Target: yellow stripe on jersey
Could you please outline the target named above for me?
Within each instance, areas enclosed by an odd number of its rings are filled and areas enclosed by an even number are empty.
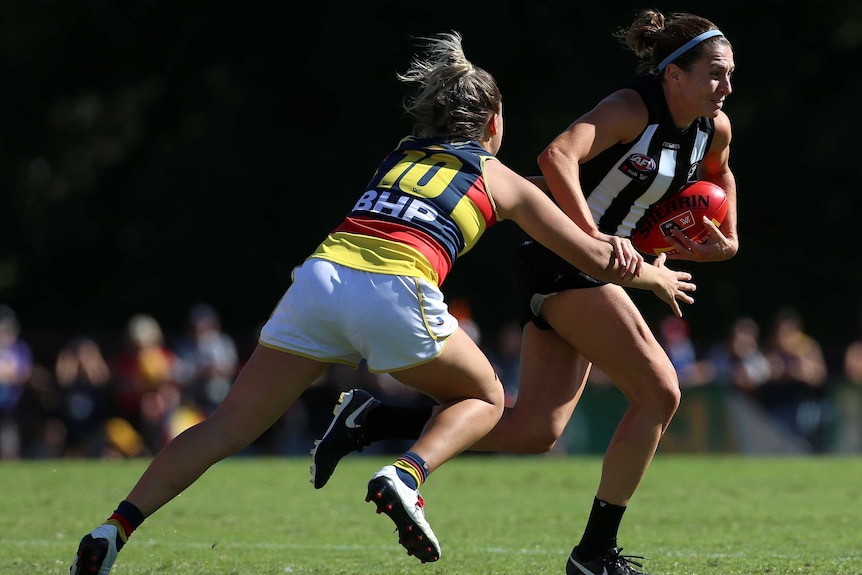
[[[450,215],[451,218],[456,224],[461,231],[465,244],[459,255],[463,254],[470,250],[484,233],[487,226],[484,216],[471,198],[465,195],[457,202]]]
[[[337,232],[331,234],[322,242],[311,256],[332,261],[352,268],[375,273],[421,277],[438,285],[438,275],[428,260],[417,250],[402,243],[363,235]]]

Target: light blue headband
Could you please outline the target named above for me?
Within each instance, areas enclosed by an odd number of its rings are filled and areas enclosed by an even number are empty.
[[[673,52],[658,64],[658,71],[661,72],[671,63],[677,58],[698,44],[714,36],[723,36],[723,34],[720,30],[714,29],[703,33],[693,38]]]

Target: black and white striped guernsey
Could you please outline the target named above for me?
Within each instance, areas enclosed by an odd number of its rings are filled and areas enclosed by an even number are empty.
[[[683,130],[674,125],[659,80],[650,74],[636,78],[623,87],[633,89],[640,95],[648,110],[649,118],[647,127],[633,142],[614,145],[580,166],[580,183],[595,222],[601,232],[630,238],[638,222],[650,206],[675,193],[687,182],[696,178],[697,167],[709,149],[714,134],[714,124],[712,118],[700,117]]]

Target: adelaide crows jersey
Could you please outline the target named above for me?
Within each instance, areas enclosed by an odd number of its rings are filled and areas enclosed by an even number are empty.
[[[647,127],[632,143],[614,145],[580,166],[580,181],[594,220],[601,232],[622,237],[630,237],[638,222],[650,206],[675,193],[687,182],[695,178],[698,166],[708,150],[713,139],[714,127],[713,119],[701,117],[683,130],[675,126],[666,102],[662,88],[657,78],[648,75],[636,78],[624,87],[634,89],[642,98],[648,110],[649,117]]]
[[[476,141],[448,141],[438,138],[423,139],[407,137],[387,156],[342,224],[332,231],[311,257],[327,259],[349,267],[372,272],[422,277],[441,284],[459,256],[472,248],[487,228],[496,223],[496,209],[484,177],[484,161],[496,158]]]

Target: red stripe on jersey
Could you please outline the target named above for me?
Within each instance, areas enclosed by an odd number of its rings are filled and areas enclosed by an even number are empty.
[[[491,201],[486,192],[484,184],[484,178],[476,181],[471,187],[465,195],[474,203],[481,214],[486,224],[486,228],[490,227],[497,222],[495,213]]]
[[[420,252],[438,274],[438,283],[442,284],[452,267],[452,262],[443,248],[430,236],[415,228],[393,222],[369,218],[348,217],[332,233],[342,232],[368,236],[402,243]]]

